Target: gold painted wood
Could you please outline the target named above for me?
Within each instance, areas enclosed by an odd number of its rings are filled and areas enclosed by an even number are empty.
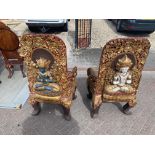
[[[28,35],[23,35],[20,42],[20,51],[19,49],[20,56],[24,58],[24,61],[27,67],[27,74],[29,85],[30,93],[29,100],[30,104],[34,105],[34,104],[38,102],[49,103],[57,103],[62,105],[66,108],[70,108],[72,102],[72,98],[75,92],[76,86],[76,82],[77,68],[75,67],[72,71],[68,71],[67,68],[67,62],[66,47],[64,43],[61,39],[56,36],[52,35],[36,34],[37,35],[26,34]],[[48,91],[37,91],[34,87],[35,83],[36,83],[39,72],[38,67],[37,69],[36,64],[39,64],[40,67],[49,66],[46,71],[49,78],[50,77],[54,82],[55,80],[55,85],[58,84],[61,90],[57,92],[53,91],[47,93]],[[44,60],[42,59],[47,59],[47,64],[44,64]],[[49,88],[52,85],[48,84]],[[41,59],[43,60],[38,60]]]
[[[91,67],[87,71],[88,77],[87,81],[87,85],[90,97],[91,95],[92,97],[92,107],[94,110],[99,108],[102,102],[106,101],[113,102],[127,102],[131,108],[132,107],[136,104],[136,96],[142,73],[143,68],[147,57],[149,52],[150,44],[149,40],[144,38],[117,38],[119,39],[114,39],[109,41],[104,47],[101,55],[99,69],[96,75],[94,75],[94,71]],[[112,84],[118,82],[113,82],[114,76],[116,80],[117,79],[116,75],[120,75],[124,73],[119,73],[119,71],[116,67],[122,67],[129,66],[129,63],[131,63],[128,72],[128,76],[130,76],[125,78],[132,78],[127,82],[132,84],[124,84],[125,89],[127,89],[126,93],[122,88],[118,86],[116,93],[114,93],[114,89],[117,85]],[[132,88],[130,90],[130,92],[128,88]],[[128,80],[126,79],[125,83]],[[110,90],[108,91],[105,90]]]

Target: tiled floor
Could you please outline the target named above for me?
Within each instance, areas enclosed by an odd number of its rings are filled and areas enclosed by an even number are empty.
[[[24,134],[28,135],[35,134],[73,134],[77,135],[82,134],[155,134],[155,105],[154,107],[155,99],[154,93],[155,91],[155,72],[144,72],[139,91],[138,96],[138,103],[136,107],[132,109],[133,115],[127,116],[121,113],[118,107],[122,106],[119,103],[115,104],[109,103],[105,103],[101,106],[99,114],[96,118],[92,119],[89,113],[91,101],[86,97],[87,93],[86,87],[85,82],[86,84],[86,76],[85,72],[80,72],[78,76],[78,80],[77,99],[73,101],[73,105],[71,109],[72,119],[70,122],[64,120],[62,116],[62,109],[58,105],[48,104],[43,104],[42,111],[39,116],[31,116],[30,113],[32,109],[30,105],[26,103],[21,110],[14,110],[0,109],[0,134]]]

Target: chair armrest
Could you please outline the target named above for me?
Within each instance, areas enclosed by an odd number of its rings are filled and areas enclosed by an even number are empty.
[[[68,71],[67,74],[68,79],[69,78],[73,78],[74,79],[76,77],[77,73],[77,67],[75,67],[71,70],[73,71]]]
[[[88,68],[87,73],[88,76],[91,76],[96,78],[98,75],[98,71],[94,68]]]

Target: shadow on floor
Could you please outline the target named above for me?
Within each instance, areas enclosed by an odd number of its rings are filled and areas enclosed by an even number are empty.
[[[72,117],[71,121],[66,121],[63,117],[63,113],[60,105],[48,104],[43,104],[41,113],[37,116],[31,116],[26,119],[23,123],[22,125],[23,127],[23,134],[26,135],[62,135],[77,135],[80,133],[80,129],[78,125],[78,122]]]
[[[121,103],[116,102],[112,102],[112,104],[118,108],[119,111],[120,109],[120,112],[123,112],[123,104]]]
[[[77,88],[79,91],[79,92],[81,95],[83,103],[88,110],[90,111],[91,109],[91,100],[87,98],[88,91],[87,88],[86,84],[87,78],[88,77],[78,77],[77,80],[78,85]]]

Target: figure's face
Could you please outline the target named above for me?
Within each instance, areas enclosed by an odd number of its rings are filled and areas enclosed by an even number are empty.
[[[46,69],[44,68],[39,68],[39,69],[41,73],[45,73],[46,71]]]
[[[129,69],[129,67],[122,67],[121,69],[120,67],[120,72],[125,73],[127,73]]]

